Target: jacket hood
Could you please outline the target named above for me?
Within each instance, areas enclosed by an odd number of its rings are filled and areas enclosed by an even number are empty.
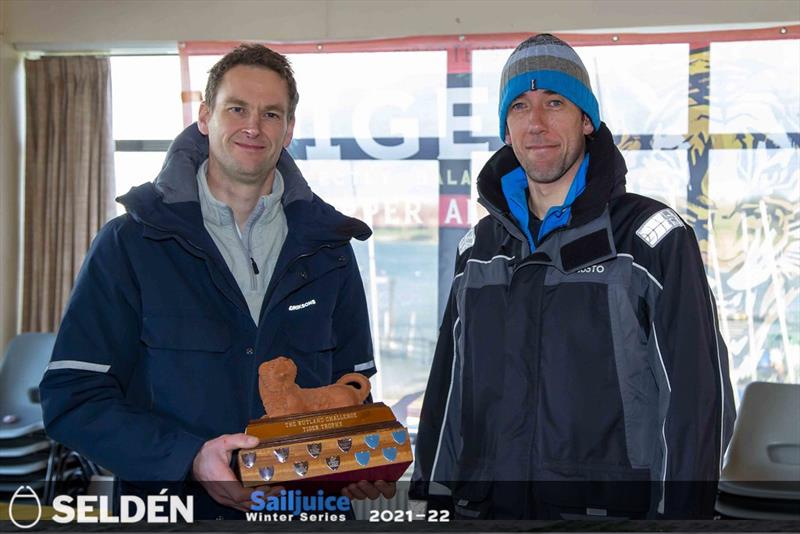
[[[587,140],[587,150],[590,157],[586,187],[583,193],[572,203],[572,216],[568,226],[579,225],[595,218],[603,212],[609,200],[625,193],[625,188],[627,168],[623,157],[613,142],[613,138],[605,123],[601,123],[600,129]],[[490,212],[494,211],[503,214],[510,214],[510,209],[501,187],[501,178],[520,166],[511,146],[506,145],[494,154],[479,173],[477,185],[480,200]]]
[[[208,138],[199,131],[196,122],[182,132],[171,144],[161,170],[153,182],[134,187],[128,193],[117,198],[135,220],[166,230],[189,232],[204,228],[201,214],[196,174],[200,166],[208,157]],[[288,151],[282,149],[277,166],[284,180],[285,189],[281,200],[287,219],[290,235],[299,242],[308,244],[343,241],[353,238],[365,240],[373,233],[364,222],[342,214],[314,194]]]

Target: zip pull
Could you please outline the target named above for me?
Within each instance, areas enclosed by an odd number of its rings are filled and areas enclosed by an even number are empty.
[[[259,273],[258,267],[257,267],[256,263],[252,257],[250,257],[251,263],[253,270],[254,274],[258,275]]]

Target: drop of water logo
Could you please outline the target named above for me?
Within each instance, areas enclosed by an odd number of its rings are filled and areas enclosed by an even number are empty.
[[[32,528],[40,521],[42,513],[42,507],[38,496],[30,486],[20,486],[15,492],[9,502],[8,509],[9,518],[13,524],[19,528],[24,529]],[[29,524],[21,523],[16,520],[14,516],[14,508],[18,499],[22,500],[27,499],[32,499],[35,501],[37,509],[37,514],[35,519]]]

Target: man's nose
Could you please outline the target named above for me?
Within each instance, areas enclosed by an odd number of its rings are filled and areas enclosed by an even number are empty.
[[[528,130],[532,133],[540,133],[546,130],[544,112],[534,106],[531,109],[528,115]]]
[[[257,114],[252,113],[247,116],[245,127],[244,126],[243,130],[245,134],[251,137],[257,137],[260,133],[260,126],[259,122],[261,117]]]

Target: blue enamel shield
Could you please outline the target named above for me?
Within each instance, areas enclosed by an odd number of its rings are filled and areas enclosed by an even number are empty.
[[[378,447],[379,443],[379,434],[371,434],[366,436],[365,435],[364,440],[368,447],[372,449],[376,449]]]
[[[400,445],[404,444],[406,439],[406,435],[407,435],[405,430],[398,430],[391,433],[392,437],[395,442]]]
[[[397,456],[397,450],[394,446],[389,448],[385,448],[382,450],[383,454],[383,455],[387,460],[391,462],[396,460]]]

